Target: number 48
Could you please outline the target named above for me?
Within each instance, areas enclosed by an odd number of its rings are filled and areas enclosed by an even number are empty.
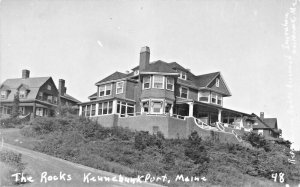
[[[282,183],[284,182],[284,173],[280,172],[279,175],[279,182]],[[277,181],[278,173],[273,173],[272,176],[273,179],[274,177],[274,182],[276,182]]]

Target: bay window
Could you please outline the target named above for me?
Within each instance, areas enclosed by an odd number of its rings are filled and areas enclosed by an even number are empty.
[[[108,85],[103,85],[99,86],[99,95],[100,97],[105,96],[111,95],[112,85],[113,84],[106,84]]]
[[[124,81],[120,81],[122,82],[117,82],[116,85],[116,94],[118,94],[123,93],[124,83]]]
[[[180,97],[182,98],[186,98],[187,100],[188,96],[188,88],[184,87],[180,87]]]
[[[150,76],[147,76],[143,77],[143,89],[149,89],[150,87]]]
[[[152,108],[151,106],[152,110],[151,112],[153,113],[160,114],[164,113],[163,112],[163,109],[162,111],[163,107],[163,101],[152,101]]]
[[[174,78],[170,77],[167,77],[167,84],[166,89],[169,90],[173,91],[174,89]]]
[[[164,87],[164,76],[156,75],[154,75],[153,78],[153,88],[163,89]]]

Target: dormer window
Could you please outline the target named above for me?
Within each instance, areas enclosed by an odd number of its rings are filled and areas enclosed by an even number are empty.
[[[1,91],[1,99],[6,99],[7,97],[7,91]]]
[[[134,75],[138,75],[139,74],[139,70],[135,70],[134,73]]]
[[[39,100],[43,100],[43,93],[41,92],[39,92],[38,97]]]
[[[23,90],[19,91],[19,98],[26,98],[27,92],[26,90]]]
[[[185,80],[187,80],[187,76],[186,72],[180,71],[178,69],[179,74],[180,72],[179,78]]]
[[[218,77],[216,80],[216,87],[219,87],[219,83],[220,81]]]

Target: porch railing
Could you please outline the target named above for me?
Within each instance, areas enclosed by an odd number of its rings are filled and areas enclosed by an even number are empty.
[[[219,122],[216,122],[216,127],[213,127],[204,122],[199,119],[194,117],[194,121],[196,125],[197,126],[202,129],[205,130],[211,130],[220,132],[229,134],[233,134],[235,136],[238,141],[239,142],[243,142],[242,138],[232,129],[232,131],[230,132],[226,132],[223,123]]]

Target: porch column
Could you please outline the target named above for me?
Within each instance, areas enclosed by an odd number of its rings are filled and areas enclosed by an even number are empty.
[[[172,115],[173,117],[173,108],[174,104],[172,104],[169,112],[171,117]]]
[[[193,104],[195,103],[192,102],[187,103],[189,104],[189,117],[193,117]]]
[[[221,116],[222,110],[220,109],[218,109],[218,122],[223,122],[221,120]]]
[[[117,100],[113,100],[113,103],[112,114],[116,114],[117,112]]]
[[[99,104],[97,103],[95,103],[95,116],[96,116],[100,115],[98,114],[99,108]]]
[[[82,106],[79,106],[79,116],[82,115]]]

